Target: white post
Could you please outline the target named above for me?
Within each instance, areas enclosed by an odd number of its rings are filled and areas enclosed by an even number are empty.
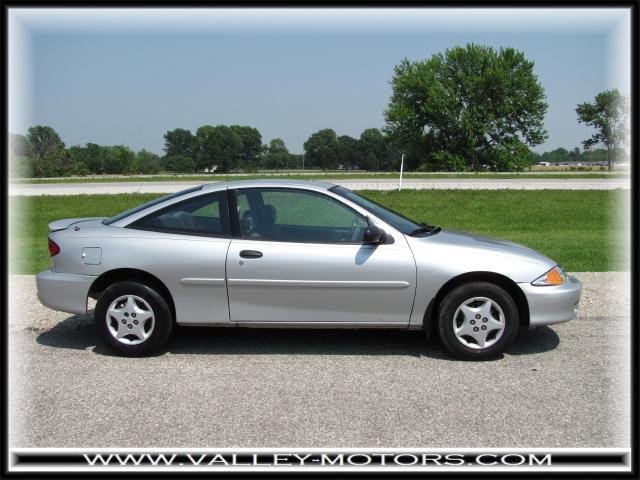
[[[402,185],[403,171],[404,153],[403,153],[401,157],[400,175],[399,186],[399,191],[401,191]]]

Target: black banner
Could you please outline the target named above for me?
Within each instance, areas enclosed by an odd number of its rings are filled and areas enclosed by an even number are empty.
[[[520,449],[456,450],[446,451],[442,449],[426,450],[346,450],[294,449],[260,450],[252,451],[245,449],[198,450],[156,449],[96,449],[84,450],[62,449],[18,449],[12,451],[10,471],[107,471],[111,470],[144,471],[245,471],[249,470],[330,471],[384,470],[403,471],[443,471],[447,470],[484,471],[496,470],[521,471],[581,471],[630,472],[630,450],[620,449],[567,450],[563,449]]]

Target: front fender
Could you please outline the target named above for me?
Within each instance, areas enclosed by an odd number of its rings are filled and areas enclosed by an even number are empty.
[[[487,272],[499,275],[506,278],[515,284],[522,283],[529,283],[543,274],[556,265],[552,260],[544,261],[527,259],[517,255],[491,250],[483,250],[476,248],[467,248],[456,245],[449,245],[438,242],[426,242],[422,239],[416,239],[409,237],[407,239],[414,255],[417,269],[416,296],[410,320],[410,326],[415,328],[422,326],[425,314],[430,303],[445,284],[456,277],[475,272]]]

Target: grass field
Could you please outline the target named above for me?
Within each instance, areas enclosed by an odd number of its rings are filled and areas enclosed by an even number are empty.
[[[155,182],[178,181],[200,181],[205,182],[265,178],[277,178],[315,180],[330,179],[335,180],[356,179],[398,179],[399,173],[368,173],[321,172],[304,174],[294,173],[271,173],[239,175],[208,175],[204,174],[192,175],[162,175],[136,176],[110,176],[74,177],[38,179],[11,179],[13,183],[47,184],[56,183],[99,183],[122,182]],[[514,173],[433,173],[412,172],[404,174],[406,179],[477,179],[481,178],[492,179],[572,179],[627,178],[630,174],[617,172],[612,173],[600,172],[574,172],[532,173],[526,172]]]
[[[611,226],[614,213],[618,211],[624,200],[624,192],[617,190],[608,191],[590,190],[579,191],[553,190],[523,191],[519,190],[489,191],[485,190],[409,190],[405,191],[365,191],[365,195],[417,221],[509,239],[540,251],[557,261],[569,271],[604,271],[629,269],[616,258],[615,253],[620,249],[616,231]],[[10,227],[12,241],[10,253],[12,273],[32,274],[50,267],[47,246],[48,223],[57,219],[77,217],[110,216],[159,196],[159,194],[125,194],[121,195],[95,195],[12,197],[12,217]]]

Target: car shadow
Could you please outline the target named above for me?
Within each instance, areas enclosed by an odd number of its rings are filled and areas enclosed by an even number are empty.
[[[371,329],[297,329],[281,328],[261,329],[257,328],[191,327],[178,326],[174,330],[168,345],[155,355],[160,356],[168,352],[172,354],[229,355],[394,355],[435,358],[450,361],[456,361],[442,346],[438,340],[425,341],[423,331]],[[90,314],[70,316],[49,329],[40,331],[36,338],[37,343],[50,347],[91,351],[99,355],[114,356],[111,350],[99,340],[93,324],[93,318]],[[507,351],[507,355],[525,355],[545,352],[557,348],[560,339],[555,331],[547,326],[521,332],[514,343]]]
[[[505,352],[510,355],[524,355],[541,353],[553,350],[560,344],[560,338],[554,329],[548,326],[543,326],[534,328],[521,330],[513,344]]]

